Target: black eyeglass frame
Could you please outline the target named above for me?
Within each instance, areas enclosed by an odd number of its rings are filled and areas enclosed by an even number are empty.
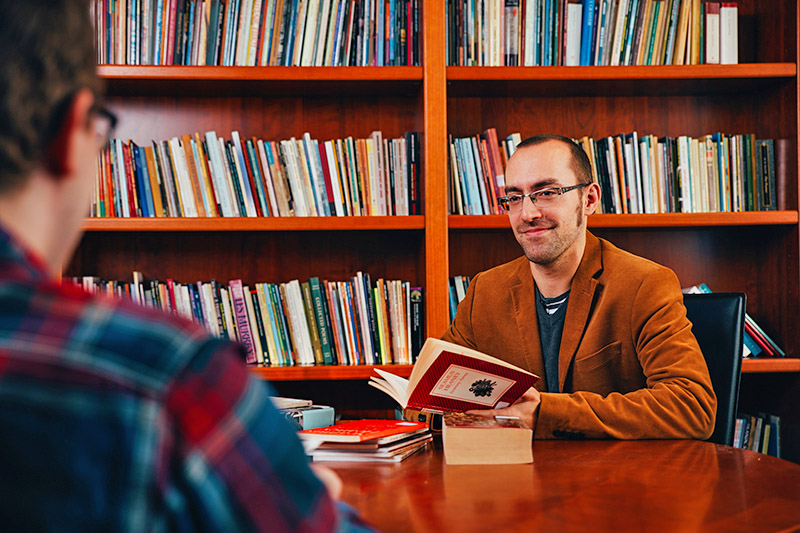
[[[591,185],[588,183],[582,183],[571,186],[563,187],[550,187],[523,194],[522,193],[498,197],[498,202],[505,211],[510,211],[511,207],[512,207],[509,202],[512,197],[521,197],[520,206],[524,204],[524,199],[528,197],[535,206],[537,201],[537,196],[546,191],[555,193],[560,196],[569,191],[582,188]]]
[[[104,137],[102,143],[98,143],[101,150],[108,146],[118,123],[118,117],[104,105],[96,102],[91,109],[91,114],[102,118],[108,121],[108,129],[103,133]]]

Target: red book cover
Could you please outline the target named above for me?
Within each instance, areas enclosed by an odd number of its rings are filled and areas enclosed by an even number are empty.
[[[416,433],[428,429],[428,424],[395,420],[377,420],[368,419],[348,422],[332,426],[301,431],[297,433],[301,438],[322,440],[329,442],[362,442],[395,435]]]
[[[174,289],[174,280],[170,278],[167,281],[167,286],[169,301],[170,309],[172,313],[177,314],[177,310]]]
[[[327,150],[324,142],[319,142],[318,147],[325,184],[327,199],[328,197],[329,208],[332,216],[336,214],[335,205],[329,165],[327,155]]]
[[[770,344],[770,343],[765,340],[761,334],[746,321],[745,322],[745,329],[750,335],[753,339],[764,351],[767,356],[771,357],[775,357],[777,354]]]
[[[481,410],[507,407],[518,399],[538,381],[539,377],[523,369],[484,353],[434,338],[428,338],[419,354],[411,375],[408,380],[376,368],[375,372],[381,377],[371,376],[369,384],[393,397],[402,407],[420,410],[448,412],[461,412],[473,409]]]
[[[524,394],[537,380],[534,376],[510,368],[485,361],[476,360],[458,353],[442,351],[421,379],[408,400],[407,407],[413,409],[432,409],[453,412],[475,409],[492,409],[499,404],[511,404]]]

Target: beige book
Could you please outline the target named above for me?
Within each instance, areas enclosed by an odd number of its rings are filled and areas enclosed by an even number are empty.
[[[511,418],[486,418],[460,413],[445,413],[442,434],[445,460],[448,465],[505,464],[528,464],[533,462],[532,445],[533,431],[519,419]]]

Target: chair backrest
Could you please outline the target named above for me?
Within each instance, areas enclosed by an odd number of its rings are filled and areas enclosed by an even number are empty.
[[[714,431],[709,441],[721,444],[732,445],[738,401],[741,370],[746,297],[744,293],[708,293],[704,294],[684,294],[684,303],[687,309],[687,316],[693,325],[692,330],[698,342],[707,363],[713,387],[717,397],[717,413]]]

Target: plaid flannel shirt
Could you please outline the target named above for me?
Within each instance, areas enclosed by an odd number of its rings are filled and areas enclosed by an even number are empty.
[[[49,280],[42,262],[0,229],[0,523],[9,530],[112,531],[302,531],[369,530],[349,507],[336,505],[311,471],[296,434],[268,399],[269,387],[248,374],[239,345],[213,338],[197,325],[124,301],[96,296]]]

